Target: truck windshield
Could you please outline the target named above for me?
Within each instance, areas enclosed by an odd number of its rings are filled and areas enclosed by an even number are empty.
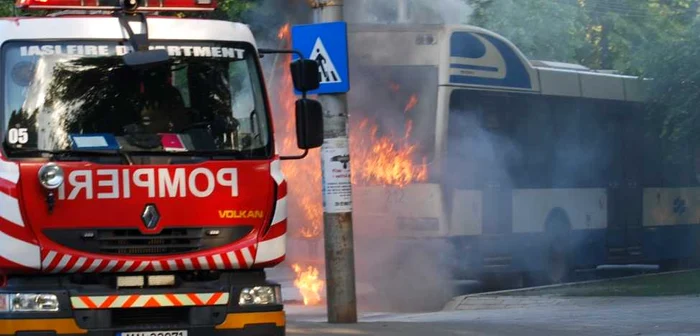
[[[3,149],[9,157],[32,156],[39,152],[57,151],[115,149],[146,156],[171,153],[184,154],[191,152],[223,153],[246,159],[264,158],[271,154],[269,123],[254,48],[247,44],[225,43],[152,43],[151,48],[167,50],[171,57],[170,63],[144,68],[135,68],[124,65],[121,55],[127,52],[127,46],[113,42],[73,42],[7,43],[2,48],[4,68],[3,93],[4,110],[0,117]]]

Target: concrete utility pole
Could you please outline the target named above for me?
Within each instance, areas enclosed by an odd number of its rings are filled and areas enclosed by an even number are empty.
[[[324,108],[324,143],[321,150],[324,181],[324,228],[327,304],[328,323],[357,323],[357,308],[355,283],[354,244],[352,222],[352,198],[349,163],[348,119],[346,94],[325,94],[318,97]],[[320,23],[344,21],[342,0],[308,0],[313,9],[314,23]],[[335,173],[332,182],[330,173],[338,162],[342,162],[343,171],[348,171],[341,179]]]

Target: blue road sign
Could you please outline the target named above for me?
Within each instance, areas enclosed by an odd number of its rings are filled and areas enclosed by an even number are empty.
[[[292,26],[292,48],[301,52],[306,58],[314,60],[319,63],[319,70],[321,74],[321,81],[319,89],[307,93],[315,94],[347,93],[350,89],[348,65],[348,55],[347,24],[344,22],[325,23]],[[293,59],[299,59],[296,54]],[[298,95],[302,93],[295,90]]]

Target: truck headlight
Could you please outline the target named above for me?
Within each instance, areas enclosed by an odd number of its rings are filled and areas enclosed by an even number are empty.
[[[0,312],[57,312],[59,309],[59,304],[57,296],[52,294],[30,294],[18,293],[16,294],[0,294]]]
[[[257,286],[250,288],[244,288],[241,292],[239,299],[239,305],[244,306],[256,305],[260,305],[281,304],[282,300],[281,295],[281,291],[279,286]]]
[[[41,167],[38,173],[39,180],[43,187],[49,190],[53,190],[59,188],[63,184],[64,180],[64,173],[61,167],[60,167],[54,163],[47,163]]]

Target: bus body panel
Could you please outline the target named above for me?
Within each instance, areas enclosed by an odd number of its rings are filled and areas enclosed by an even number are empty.
[[[644,209],[643,223],[644,227],[661,227],[675,225],[700,225],[700,188],[697,187],[693,188],[645,188],[643,197]]]
[[[571,230],[586,230],[605,229],[607,225],[607,204],[606,189],[598,188],[589,189],[519,189],[513,191],[513,233],[546,232],[546,225],[550,216],[555,209],[561,209],[566,216]]]
[[[402,188],[381,186],[360,186],[354,187],[353,203],[357,213],[355,217],[359,223],[382,223],[382,225],[374,225],[370,226],[358,225],[355,231],[359,235],[366,237],[398,236],[407,238],[424,237],[445,237],[448,233],[447,219],[443,210],[441,189],[438,184],[412,184]]]
[[[439,85],[452,85],[491,88],[501,88],[526,91],[539,91],[539,81],[537,73],[531,66],[523,54],[510,42],[495,33],[474,26],[445,26],[445,37],[441,42],[445,45],[448,52],[444,57],[441,64]]]
[[[643,221],[644,235],[643,239],[644,253],[653,261],[663,261],[675,259],[680,259],[695,255],[700,248],[698,241],[700,234],[700,187],[692,188],[645,188],[643,194]]]
[[[483,220],[483,198],[482,191],[478,190],[469,190],[455,189],[451,204],[459,206],[452,206],[452,210],[450,220],[450,236],[476,236],[481,235],[483,230],[482,226]]]

